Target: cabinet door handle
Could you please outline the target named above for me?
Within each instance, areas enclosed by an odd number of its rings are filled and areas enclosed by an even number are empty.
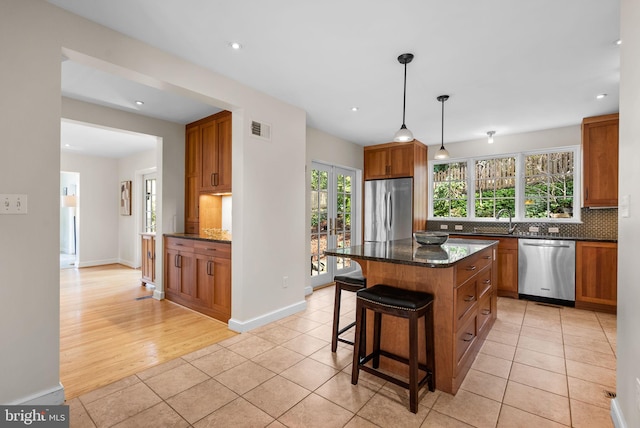
[[[219,173],[215,173],[215,186],[218,186],[219,184]]]
[[[473,295],[467,295],[464,299],[465,302],[471,302],[475,300],[475,296]]]
[[[491,280],[489,279],[485,280],[482,282],[485,284],[490,284],[491,282]]]
[[[473,339],[474,335],[473,333],[465,333],[465,337],[466,336],[462,341],[469,342]]]
[[[483,256],[483,258],[488,260],[492,258],[492,256],[490,255],[486,255],[488,256]]]
[[[483,311],[482,309],[482,314],[484,315],[488,315],[492,312],[488,309],[484,309]]]
[[[147,254],[148,259],[152,259],[151,253],[149,250]]]
[[[467,272],[468,271],[472,271],[476,270],[476,267],[477,266],[474,265],[466,267]]]
[[[208,275],[210,276],[214,276],[214,264],[212,260],[208,261],[208,267],[209,271]]]

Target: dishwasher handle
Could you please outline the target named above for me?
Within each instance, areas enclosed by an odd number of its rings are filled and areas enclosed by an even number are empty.
[[[571,248],[571,246],[570,245],[562,244],[542,244],[526,243],[521,244],[524,246],[538,247],[551,248]]]

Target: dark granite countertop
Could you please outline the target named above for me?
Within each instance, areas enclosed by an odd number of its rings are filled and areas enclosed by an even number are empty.
[[[369,260],[436,268],[447,268],[470,256],[491,246],[497,245],[499,241],[485,240],[471,240],[456,238],[451,238],[441,246],[421,245],[409,238],[405,239],[387,242],[368,242],[362,245],[326,250],[326,255],[348,257],[357,260]]]
[[[231,244],[231,234],[226,234],[214,235],[206,236],[197,234],[177,233],[167,233],[162,236],[171,237],[194,240]]]
[[[617,239],[613,238],[593,237],[585,237],[571,236],[559,234],[542,234],[534,232],[527,232],[517,231],[512,234],[507,234],[506,232],[494,231],[471,232],[455,231],[449,231],[450,235],[470,236],[489,237],[514,238],[529,239],[562,240],[585,241],[610,242],[617,242]]]

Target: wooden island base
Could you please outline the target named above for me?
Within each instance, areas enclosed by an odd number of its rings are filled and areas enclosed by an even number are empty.
[[[352,251],[349,256],[360,264],[368,285],[385,284],[405,289],[427,292],[434,295],[434,309],[436,388],[447,393],[456,394],[497,316],[496,282],[497,278],[496,242],[486,241],[484,248],[443,267],[416,263],[408,264],[359,256],[357,251]],[[408,357],[408,329],[406,320],[394,317],[383,317],[381,348]],[[381,367],[408,378],[407,367],[387,359],[381,359]],[[372,337],[373,315],[368,313],[367,326],[367,338]],[[424,347],[420,346],[420,361],[425,362]],[[420,323],[419,337],[424,338],[424,325]],[[372,340],[367,340],[367,346],[371,352]],[[465,240],[450,239],[449,242],[456,241],[470,243]]]

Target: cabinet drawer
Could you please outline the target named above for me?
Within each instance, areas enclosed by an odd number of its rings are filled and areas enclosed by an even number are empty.
[[[493,269],[489,268],[484,270],[478,275],[477,286],[477,294],[479,299],[491,289],[492,285],[491,276],[492,278],[492,270]]]
[[[490,264],[492,260],[492,255],[493,247],[490,247],[462,261],[456,265],[456,285],[458,286],[464,283],[468,279],[480,271],[486,266]]]
[[[471,280],[456,289],[456,310],[457,320],[460,320],[473,306],[478,300],[477,295],[477,285],[475,280]]]
[[[193,252],[194,241],[193,240],[177,238],[167,237],[165,239],[165,248],[186,252]]]
[[[213,242],[199,241],[195,241],[194,248],[197,253],[213,257],[227,258],[231,258],[231,248],[230,244],[219,243]]]
[[[466,323],[457,331],[456,336],[456,365],[457,367],[471,346],[475,341],[476,337],[477,317],[474,315],[468,319]]]
[[[482,297],[479,302],[478,311],[478,336],[482,333],[489,320],[492,316],[493,299],[495,299],[495,295],[493,292],[489,292]]]

